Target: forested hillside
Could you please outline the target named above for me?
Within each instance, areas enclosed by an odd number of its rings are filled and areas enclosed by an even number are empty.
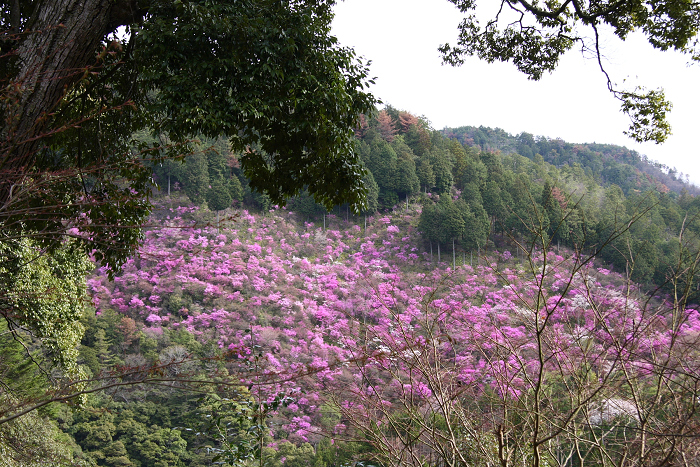
[[[369,172],[365,179],[369,194],[365,213],[386,212],[403,205],[417,202],[424,207],[420,228],[426,249],[452,250],[453,241],[460,254],[479,251],[489,243],[502,246],[531,237],[533,224],[544,231],[557,246],[590,252],[600,249],[609,240],[610,232],[632,219],[637,221],[598,254],[598,258],[618,271],[628,270],[633,280],[649,285],[663,286],[678,250],[678,235],[682,227],[695,235],[700,227],[696,217],[700,204],[693,194],[698,188],[677,178],[674,171],[646,160],[633,151],[610,145],[576,145],[523,134],[513,137],[500,130],[467,127],[435,131],[423,120],[407,112],[387,107],[372,118],[365,117],[356,132],[358,153]],[[223,141],[208,140],[202,143],[202,150],[186,160],[184,165],[169,160],[154,169],[163,192],[182,188],[192,202],[200,204],[206,201],[213,210],[222,209],[232,203],[266,211],[271,207],[268,198],[250,189],[239,167],[237,155],[230,152]],[[289,207],[307,219],[321,218],[327,210],[304,193],[289,201]],[[349,206],[337,206],[337,213],[349,212]]]
[[[196,152],[182,162],[167,159],[152,167],[160,188],[140,251],[118,270],[99,266],[87,280],[88,304],[82,312],[77,364],[85,382],[68,391],[72,404],[49,403],[30,416],[1,424],[9,465],[194,466],[225,462],[229,465],[323,466],[506,462],[533,457],[532,435],[547,465],[565,460],[569,465],[686,455],[700,448],[693,437],[676,442],[696,427],[697,342],[700,318],[694,309],[700,204],[687,186],[677,194],[649,175],[649,184],[624,189],[604,178],[606,153],[600,151],[601,173],[577,162],[552,164],[542,158],[466,145],[430,128],[423,119],[390,107],[364,119],[356,131],[356,148],[367,171],[368,203],[360,214],[343,205],[328,211],[304,191],[282,208],[251,189],[235,154],[223,139],[201,139]],[[43,392],[51,377],[32,365],[17,365],[25,350],[4,333],[2,370],[8,377],[19,408],[63,395]],[[70,391],[93,388],[103,389],[74,400]]]
[[[626,195],[635,190],[656,190],[662,192],[672,191],[679,194],[685,190],[694,195],[698,195],[698,188],[688,183],[688,174],[679,173],[677,169],[655,161],[626,148],[614,145],[593,143],[580,144],[568,143],[561,140],[532,135],[524,132],[514,136],[498,128],[476,127],[465,126],[457,128],[447,128],[441,131],[446,137],[456,139],[465,145],[477,147],[483,151],[499,151],[505,153],[516,153],[535,161],[541,156],[544,161],[561,168],[565,165],[574,166],[579,165],[587,176],[592,177],[605,186],[612,184],[618,185]]]
[[[537,415],[545,418],[542,435],[556,433],[562,418],[571,417],[576,426],[594,418],[636,427],[627,391],[631,390],[656,428],[692,430],[692,386],[699,319],[695,311],[675,315],[670,302],[650,301],[623,277],[562,247],[560,253],[522,252],[512,247],[482,255],[444,255],[442,264],[422,246],[417,204],[366,219],[331,214],[311,224],[287,209],[274,209],[264,215],[243,211],[216,227],[214,214],[175,198],[163,201],[138,258],[128,262],[113,282],[100,269],[88,282],[96,315],[86,317],[81,359],[93,375],[115,376],[115,372],[162,370],[162,383],[129,385],[108,390],[87,401],[90,408],[58,416],[61,428],[75,439],[83,459],[102,465],[206,465],[222,448],[232,463],[261,458],[266,465],[341,465],[366,460],[398,462],[402,455],[392,451],[407,429],[421,434],[414,455],[426,461],[434,458],[448,427],[425,411],[427,407],[449,411],[459,429],[472,429],[476,438],[466,454],[475,459],[489,459],[492,431],[502,416],[465,403],[466,399],[510,412],[507,439],[516,455],[528,455],[527,427]],[[602,456],[640,456],[632,434],[622,431],[607,435],[605,446],[595,439],[606,426],[598,423],[591,434],[567,431],[558,434],[548,456],[580,444],[586,447],[581,459],[594,460]],[[662,456],[676,449],[668,439],[650,436],[654,441],[646,456]],[[533,380],[544,384],[548,395],[546,406],[529,399]],[[242,381],[241,387],[217,385],[214,394],[202,381],[225,382]],[[655,369],[681,353],[688,357],[657,373]],[[648,393],[660,380],[674,387]],[[557,393],[561,378],[577,384]],[[537,374],[538,350],[548,362]],[[669,407],[661,401],[674,396],[681,405]]]
[[[0,467],[68,466],[153,467],[220,465],[233,467],[618,466],[697,466],[700,450],[699,197],[679,173],[617,146],[576,144],[482,128],[435,131],[426,119],[392,107],[378,109],[368,62],[332,34],[335,0],[176,0],[11,0],[0,5]],[[692,2],[552,2],[502,1],[500,11],[482,24],[474,0],[450,0],[463,15],[456,43],[439,45],[444,64],[461,65],[467,57],[510,63],[534,81],[558,67],[560,55],[582,44],[591,51],[630,124],[626,134],[638,141],[664,142],[672,130],[665,117],[672,107],[661,88],[619,87],[604,68],[597,28],[609,28],[623,43],[635,30],[655,49],[683,53],[696,62],[700,6]],[[521,16],[513,23],[503,9]]]

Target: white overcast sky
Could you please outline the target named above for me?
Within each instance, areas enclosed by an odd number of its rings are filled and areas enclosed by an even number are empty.
[[[385,103],[427,117],[435,129],[468,125],[498,127],[512,134],[526,132],[576,143],[596,142],[623,145],[689,175],[692,182],[700,186],[700,145],[697,126],[700,109],[700,65],[688,65],[687,57],[675,53],[654,51],[640,36],[634,36],[624,43],[612,37],[605,40],[606,67],[613,81],[644,85],[650,88],[663,87],[674,106],[669,118],[674,134],[662,145],[636,143],[622,134],[630,122],[619,111],[619,102],[608,93],[605,79],[594,60],[582,56],[580,50],[573,50],[564,57],[556,71],[537,82],[529,81],[510,64],[489,64],[470,57],[463,66],[456,68],[442,64],[436,47],[448,41],[454,46],[461,15],[448,0],[345,0],[336,5],[333,31],[342,45],[353,47],[360,56],[372,61],[371,74],[378,79],[371,91]]]

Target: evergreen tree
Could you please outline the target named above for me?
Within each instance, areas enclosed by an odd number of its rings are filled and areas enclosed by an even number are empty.
[[[101,369],[107,369],[114,362],[110,351],[111,341],[106,336],[105,329],[97,329],[94,335],[95,337],[93,348]]]
[[[396,189],[398,194],[404,197],[412,195],[418,192],[420,188],[419,180],[415,172],[415,164],[413,159],[402,155],[397,162],[397,167],[398,177]]]
[[[207,193],[207,204],[210,209],[217,212],[226,209],[231,206],[232,198],[229,189],[223,184],[221,180],[215,180],[212,184]]]
[[[397,179],[396,190],[399,195],[403,197],[412,195],[418,192],[420,188],[420,182],[416,174],[415,157],[412,150],[406,145],[402,136],[397,136],[392,143],[392,147],[397,155],[396,169],[397,171]]]
[[[460,237],[464,234],[466,225],[461,211],[456,203],[448,196],[442,196],[438,202],[438,206],[440,214],[440,233],[439,240],[441,243],[446,245],[450,243],[455,239]]]
[[[326,213],[326,209],[315,201],[308,191],[304,190],[304,191],[292,199],[289,204],[289,208],[300,215],[304,219],[314,219],[322,214]],[[375,197],[375,203],[376,201],[376,195]]]
[[[230,170],[228,157],[230,150],[224,139],[220,138],[218,139],[208,139],[204,141],[203,146],[206,146],[205,154],[207,158],[208,172],[210,180],[222,180],[229,177]]]
[[[464,228],[462,232],[461,239],[462,247],[468,250],[475,250],[485,245],[488,238],[489,224],[488,216],[481,205],[477,205],[473,208],[463,200],[459,199],[455,204],[462,217],[464,224]]]
[[[426,157],[418,158],[416,169],[416,174],[419,180],[420,186],[426,191],[432,190],[435,185],[435,175],[433,171],[432,167],[429,161]]]
[[[501,195],[501,191],[498,185],[493,181],[488,181],[482,193],[483,207],[494,222],[501,222],[505,219],[506,211],[506,207],[503,202]]]
[[[436,204],[429,203],[424,207],[420,217],[418,227],[426,239],[437,242],[444,245],[451,243],[453,239],[461,237],[465,232],[465,222],[463,214],[460,210],[458,205],[448,196],[442,196]]]
[[[367,191],[367,202],[366,209],[362,212],[366,214],[371,214],[377,211],[379,206],[378,202],[379,194],[379,188],[373,177],[372,173],[368,171],[364,178],[363,176],[364,185]]]
[[[477,183],[473,182],[468,182],[465,186],[461,194],[460,199],[464,200],[468,205],[473,206],[478,205],[483,207],[483,201],[479,187]]]
[[[405,135],[405,142],[419,158],[427,157],[431,150],[432,144],[430,135],[424,125],[420,124],[421,125],[411,125]]]
[[[201,152],[197,152],[187,158],[182,174],[182,178],[185,192],[193,203],[200,204],[204,202],[210,185],[208,163],[205,153]]]
[[[452,163],[450,160],[450,156],[447,150],[433,150],[430,160],[435,176],[435,192],[439,194],[448,193],[452,187],[453,183],[452,172]]]
[[[505,170],[501,162],[499,153],[485,151],[480,153],[480,158],[486,169],[487,173],[487,180],[495,182],[499,187],[504,185],[504,179],[503,179]]]
[[[226,186],[232,201],[237,201],[239,202],[243,200],[244,193],[242,185],[238,177],[233,174],[227,181]]]
[[[486,170],[482,163],[479,161],[474,149],[470,148],[466,148],[456,140],[450,140],[449,149],[454,158],[453,175],[455,187],[460,190],[463,190],[466,184],[473,181],[479,184],[486,175]],[[483,174],[478,173],[481,169]]]
[[[435,241],[439,241],[441,233],[440,234],[441,226],[441,216],[438,207],[435,203],[429,202],[423,206],[420,218],[419,217],[418,229],[422,234],[424,238],[431,242]]]
[[[397,156],[393,149],[387,142],[380,138],[374,138],[370,144],[370,156],[367,167],[371,172],[376,182],[380,189],[380,194],[389,191],[395,191],[398,180],[396,168]]]

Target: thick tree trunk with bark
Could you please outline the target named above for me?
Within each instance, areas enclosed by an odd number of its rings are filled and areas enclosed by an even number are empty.
[[[21,176],[33,163],[42,138],[50,132],[51,115],[68,91],[96,61],[96,51],[104,37],[121,25],[139,20],[139,14],[135,0],[43,0],[36,6],[33,16],[27,19],[16,52],[18,71],[16,76],[5,77],[14,95],[12,105],[5,108],[5,120],[2,134],[4,150],[0,157],[0,172],[9,175],[13,173]],[[0,203],[6,201],[9,194],[9,187],[4,182],[0,190]]]

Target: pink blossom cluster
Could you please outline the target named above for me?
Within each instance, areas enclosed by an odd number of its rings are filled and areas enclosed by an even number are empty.
[[[241,360],[255,361],[261,377],[281,382],[260,387],[261,392],[295,391],[302,395],[291,405],[285,430],[303,441],[318,431],[319,408],[331,392],[348,416],[389,407],[403,400],[428,401],[434,398],[438,382],[468,389],[471,397],[495,397],[504,403],[530,393],[540,383],[576,375],[585,367],[597,378],[619,378],[619,371],[642,379],[653,372],[658,358],[672,359],[670,345],[700,334],[700,319],[694,310],[675,310],[662,301],[653,309],[643,302],[640,292],[606,284],[615,273],[581,265],[579,258],[542,253],[530,263],[505,252],[498,261],[440,269],[419,258],[419,241],[412,216],[397,213],[368,221],[366,230],[332,219],[336,227],[326,230],[311,223],[296,223],[293,213],[282,209],[260,216],[243,211],[231,229],[188,227],[191,223],[174,214],[191,213],[187,208],[180,208],[147,233],[138,258],[130,259],[111,283],[102,269],[87,282],[97,307],[110,307],[136,320],[155,337],[165,328],[185,329],[202,340],[212,340]],[[688,372],[698,372],[692,359],[674,360]],[[682,325],[670,325],[680,312]]]

